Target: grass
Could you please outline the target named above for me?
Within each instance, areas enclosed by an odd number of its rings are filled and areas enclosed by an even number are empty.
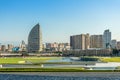
[[[72,64],[69,62],[45,62],[48,60],[56,60],[62,58],[60,57],[1,57],[0,60],[0,64],[20,64],[17,62],[22,61],[26,61],[30,62],[34,64],[42,64],[40,63],[45,64],[43,63],[52,64]],[[96,57],[99,58],[100,61],[105,62],[120,62],[120,57]]]
[[[33,63],[46,62],[44,61],[55,59],[60,59],[57,57],[4,57],[0,58],[0,64],[18,64],[19,61],[27,61]]]
[[[0,68],[0,72],[120,72],[120,70],[85,70],[82,68]]]
[[[0,60],[0,64],[26,64],[24,63],[17,63],[20,61],[24,61],[22,62],[27,61],[29,63],[30,62],[35,65],[48,64],[73,64],[71,62],[45,62],[48,60],[58,60],[62,58],[60,57],[1,57]],[[83,63],[82,61],[81,65]],[[75,63],[74,64],[78,64],[76,63]]]
[[[120,62],[120,57],[106,57],[108,58],[103,57],[99,59],[103,62]]]
[[[115,68],[117,69],[115,70],[120,70],[120,66],[119,66]]]
[[[74,72],[79,71],[84,69],[82,68],[0,68],[0,72]]]
[[[61,57],[1,57],[0,60],[0,64],[20,64],[17,62],[22,61],[26,61],[30,62],[34,64],[46,64],[44,63],[49,64],[72,64],[69,62],[45,62],[48,60],[54,60],[61,59]],[[96,57],[99,58],[100,61],[105,62],[120,62],[120,57]]]
[[[0,68],[0,72],[120,72],[120,70],[85,70],[84,68],[80,67],[69,67],[65,68]],[[37,65],[41,65],[41,63],[44,64],[72,64],[69,62],[45,62],[48,60],[61,59],[61,57],[3,57],[1,58],[0,59],[0,64],[20,64],[17,62],[22,61],[28,61],[32,62],[32,63]],[[103,62],[120,62],[120,57],[97,57]],[[115,69],[120,69],[120,67],[118,67]]]

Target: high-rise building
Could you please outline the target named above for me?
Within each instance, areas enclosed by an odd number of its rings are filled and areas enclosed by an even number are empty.
[[[20,45],[20,51],[26,51],[26,45],[24,41],[22,40],[21,44]]]
[[[1,45],[1,51],[4,52],[6,51],[6,45]]]
[[[117,48],[117,41],[116,40],[112,40],[111,42],[111,46],[113,49]]]
[[[90,48],[103,48],[103,35],[91,35],[90,38]]]
[[[8,52],[12,52],[12,50],[14,46],[12,44],[8,44]]]
[[[90,47],[90,35],[89,34],[85,34],[85,49],[89,49]]]
[[[29,34],[28,41],[28,52],[38,52],[42,51],[42,33],[40,27],[39,23],[38,25],[37,23],[32,29]]]
[[[108,30],[110,29],[106,30],[105,29],[103,36],[103,48],[110,48],[111,46],[111,32]]]
[[[78,49],[82,50],[89,49],[90,45],[90,39],[89,34],[82,34],[78,35],[70,36],[70,43],[71,49],[77,49],[80,50]]]

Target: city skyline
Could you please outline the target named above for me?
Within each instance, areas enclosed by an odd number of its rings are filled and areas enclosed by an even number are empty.
[[[120,38],[120,34],[119,29],[120,23],[119,25],[120,17],[120,9],[119,11],[120,4],[120,0],[99,0],[101,1],[93,0],[47,0],[30,0],[32,1],[26,0],[0,0],[0,29],[1,27],[0,32],[0,43],[12,43],[16,42],[17,43],[22,41],[23,40],[27,43],[29,32],[36,23],[40,23],[42,29],[43,35],[43,43],[48,42],[57,42],[55,41],[62,42],[69,42],[69,37],[72,35],[80,34],[85,33],[89,33],[90,35],[99,34],[103,34],[104,30],[109,29],[112,33],[112,39],[117,39],[119,42]]]

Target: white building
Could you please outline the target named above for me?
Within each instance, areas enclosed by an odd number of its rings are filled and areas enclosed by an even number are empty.
[[[20,51],[26,51],[27,50],[25,42],[24,43],[23,39],[20,45]]]

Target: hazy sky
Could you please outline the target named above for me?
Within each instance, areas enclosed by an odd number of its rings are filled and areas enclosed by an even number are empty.
[[[17,43],[23,40],[26,42],[27,42],[28,37],[29,33],[33,26],[37,24],[38,23],[41,25],[43,37],[43,42],[69,42],[69,39],[70,35],[74,35],[83,33],[98,34],[103,34],[104,30],[109,28],[112,33],[112,39],[115,39],[120,40],[120,0],[0,0],[0,42],[3,43],[10,43],[12,42]]]

